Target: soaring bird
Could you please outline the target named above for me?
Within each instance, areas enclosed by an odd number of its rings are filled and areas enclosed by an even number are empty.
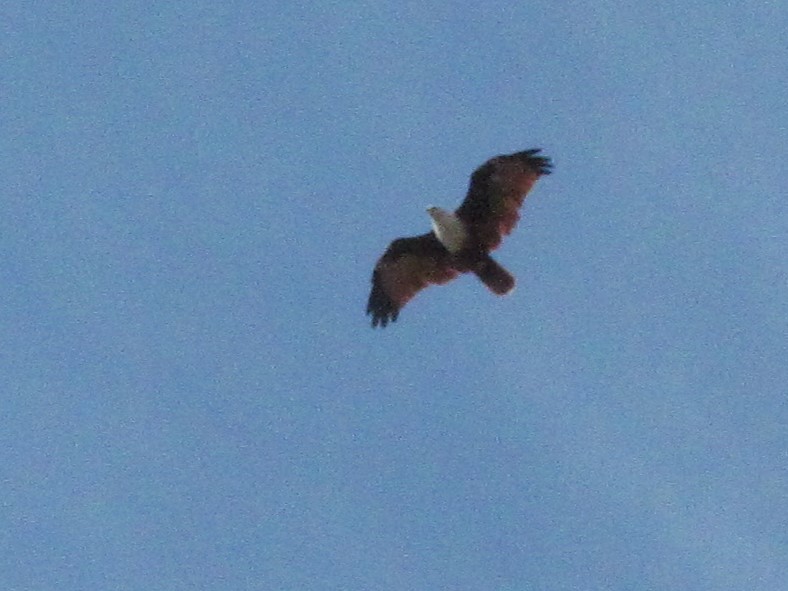
[[[397,320],[401,310],[418,292],[431,284],[445,284],[463,273],[472,272],[496,295],[507,295],[515,287],[515,278],[490,256],[490,252],[499,247],[503,238],[511,233],[520,218],[519,211],[525,197],[540,176],[550,174],[552,165],[549,158],[539,155],[541,149],[532,149],[507,155],[499,155],[488,160],[473,172],[466,197],[454,213],[438,207],[426,209],[431,218],[432,231],[422,235],[395,239],[377,262],[372,275],[372,286],[366,313],[372,317],[372,327],[384,326]]]

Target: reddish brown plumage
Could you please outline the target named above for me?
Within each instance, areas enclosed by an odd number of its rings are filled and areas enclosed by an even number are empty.
[[[551,164],[548,158],[537,155],[540,150],[530,150],[508,155],[497,156],[487,161],[472,174],[467,196],[455,213],[465,225],[468,232],[467,244],[456,254],[449,253],[432,232],[415,237],[394,240],[377,263],[372,278],[372,287],[366,313],[372,316],[372,326],[386,326],[389,321],[396,321],[401,308],[421,290],[431,284],[445,284],[463,272],[474,272],[496,294],[508,293],[514,287],[514,278],[489,256],[489,252],[499,247],[504,236],[510,234],[519,220],[519,210],[526,195],[540,176],[550,173]]]
[[[512,232],[520,218],[519,211],[525,197],[541,175],[550,174],[551,165],[549,159],[537,155],[539,150],[535,149],[508,155],[497,156],[487,161],[472,174],[468,191],[465,199],[456,212],[476,239],[478,248],[489,252],[499,247],[503,238]]]
[[[431,284],[444,284],[455,278],[460,273],[451,264],[451,256],[432,232],[420,236],[397,239],[392,243],[378,262],[373,273],[372,286],[366,314],[373,316],[373,326],[381,325],[385,327],[389,321],[396,321],[400,309],[422,289]]]

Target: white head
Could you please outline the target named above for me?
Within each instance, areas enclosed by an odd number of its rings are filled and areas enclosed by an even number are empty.
[[[426,209],[432,220],[432,225],[434,233],[443,245],[451,252],[456,252],[460,250],[464,244],[467,234],[466,230],[461,220],[453,213],[442,208],[433,206]]]
[[[446,219],[453,216],[452,213],[440,207],[432,206],[427,208],[427,212],[431,217],[435,221],[442,219]]]

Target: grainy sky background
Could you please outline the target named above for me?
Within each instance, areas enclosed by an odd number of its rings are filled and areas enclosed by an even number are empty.
[[[636,1],[432,2],[11,2],[0,7],[0,200],[0,588],[7,590],[573,590],[764,590],[788,589],[788,207],[786,200],[786,8],[783,2]],[[391,239],[428,229],[427,205],[457,206],[472,170],[492,155],[538,146],[554,159],[556,170],[530,193],[520,226],[496,255],[520,280],[514,295],[495,299],[470,276],[421,294],[386,331],[373,331],[363,315],[372,265]]]

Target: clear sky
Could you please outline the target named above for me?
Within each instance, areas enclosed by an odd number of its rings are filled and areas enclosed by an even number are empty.
[[[647,590],[788,590],[788,399],[787,8],[780,1],[429,1],[7,2],[0,9],[0,531],[0,588],[7,590]],[[458,206],[472,170],[492,155],[541,146],[556,166],[526,200],[520,226],[495,255],[520,281],[513,295],[497,299],[470,276],[420,294],[386,330],[372,330],[364,313],[372,267],[391,239],[428,230],[427,206]]]

